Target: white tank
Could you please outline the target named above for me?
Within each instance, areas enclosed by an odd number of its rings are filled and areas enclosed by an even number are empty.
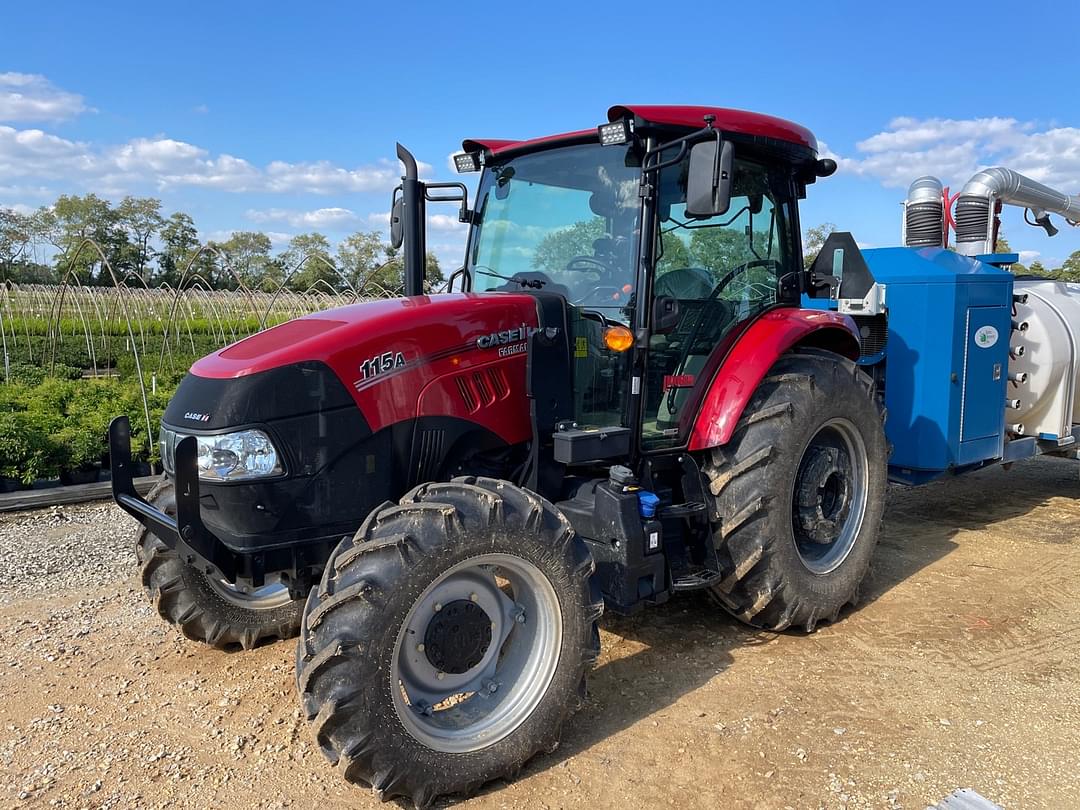
[[[1072,425],[1080,422],[1080,399],[1077,395],[1080,340],[1080,284],[1043,280],[1017,280],[1014,287],[1014,295],[1027,297],[1026,302],[1015,303],[1011,338],[1010,381],[1007,398],[1019,400],[1020,408],[1006,411],[1006,422],[1012,432],[1049,439],[1071,436]]]

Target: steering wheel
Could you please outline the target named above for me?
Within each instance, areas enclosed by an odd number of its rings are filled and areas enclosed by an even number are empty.
[[[611,273],[611,268],[607,263],[602,260],[592,256],[579,255],[572,258],[565,267],[565,271],[591,272],[599,272],[606,274]]]
[[[713,289],[710,298],[717,296],[737,276],[751,269],[759,267],[773,267],[778,271],[783,268],[778,260],[769,258],[771,259],[757,259],[749,261],[737,266],[723,276]]]
[[[684,300],[708,298],[715,285],[712,275],[705,269],[698,267],[684,267],[667,271],[657,276],[654,286],[653,292],[655,296],[664,296]]]
[[[599,306],[603,307],[622,306],[623,291],[613,285],[605,285],[601,284],[594,287],[587,292],[570,302],[576,306]]]

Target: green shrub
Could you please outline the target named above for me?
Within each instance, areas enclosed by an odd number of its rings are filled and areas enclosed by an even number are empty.
[[[14,382],[0,386],[0,475],[30,483],[39,478],[53,478],[61,472],[86,467],[100,462],[108,450],[108,425],[115,416],[125,414],[131,419],[133,459],[143,461],[158,462],[157,432],[161,417],[184,372],[157,374],[157,392],[153,391],[150,374],[145,375],[147,406],[151,421],[150,436],[147,431],[142,394],[137,377],[85,379],[40,378],[40,382]]]
[[[36,480],[57,477],[62,459],[59,445],[53,440],[58,426],[57,421],[44,418],[39,414],[23,411],[22,412],[0,413],[0,476],[16,479],[29,486]]]

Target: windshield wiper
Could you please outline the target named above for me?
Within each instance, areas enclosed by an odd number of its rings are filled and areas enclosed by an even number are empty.
[[[546,283],[543,279],[529,279],[504,275],[483,266],[474,266],[473,269],[477,272],[484,275],[497,278],[518,284],[524,288],[542,289]]]

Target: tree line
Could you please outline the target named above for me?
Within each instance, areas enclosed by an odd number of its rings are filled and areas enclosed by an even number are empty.
[[[60,283],[70,272],[87,285],[112,285],[109,265],[118,279],[136,279],[149,286],[178,285],[185,270],[204,285],[216,289],[236,289],[241,283],[250,289],[277,290],[283,286],[300,292],[312,289],[354,290],[367,295],[403,294],[403,264],[400,254],[384,242],[379,231],[357,231],[334,246],[326,236],[317,232],[294,235],[283,250],[275,252],[270,237],[261,231],[234,231],[227,240],[202,244],[193,218],[183,210],[164,215],[160,199],[126,196],[117,204],[91,193],[84,195],[62,195],[52,204],[28,213],[0,207],[0,283]],[[584,222],[538,247],[535,264],[539,267],[562,266],[568,259],[585,252],[599,234],[596,223]],[[689,247],[689,253],[706,253],[723,264],[743,247],[732,233],[701,235]],[[1080,251],[1075,251],[1058,267],[1047,267],[1040,261],[1012,266],[1015,273],[1029,273],[1080,283]],[[825,223],[808,229],[803,243],[808,265],[836,225]],[[678,239],[665,240],[664,264],[687,264],[686,248]],[[435,255],[427,254],[427,289],[436,289],[445,280]],[[85,239],[91,239],[102,249],[78,249]],[[1003,236],[997,244],[998,253],[1012,250]]]
[[[379,231],[357,231],[333,247],[326,236],[317,232],[294,235],[283,250],[275,252],[269,235],[259,231],[235,231],[226,241],[201,243],[193,217],[180,210],[165,216],[159,199],[127,196],[116,205],[92,193],[84,195],[62,195],[52,204],[28,213],[0,207],[0,283],[60,283],[70,272],[86,285],[112,285],[110,266],[117,279],[136,280],[151,286],[180,284],[184,271],[213,289],[236,289],[241,283],[250,289],[274,291],[284,286],[301,292],[315,288],[339,290],[352,289],[364,295],[399,294],[403,291],[403,265],[400,253],[384,242]],[[427,254],[427,286],[432,290],[444,280],[435,255]],[[99,245],[101,252],[91,246],[78,250],[87,238]]]

